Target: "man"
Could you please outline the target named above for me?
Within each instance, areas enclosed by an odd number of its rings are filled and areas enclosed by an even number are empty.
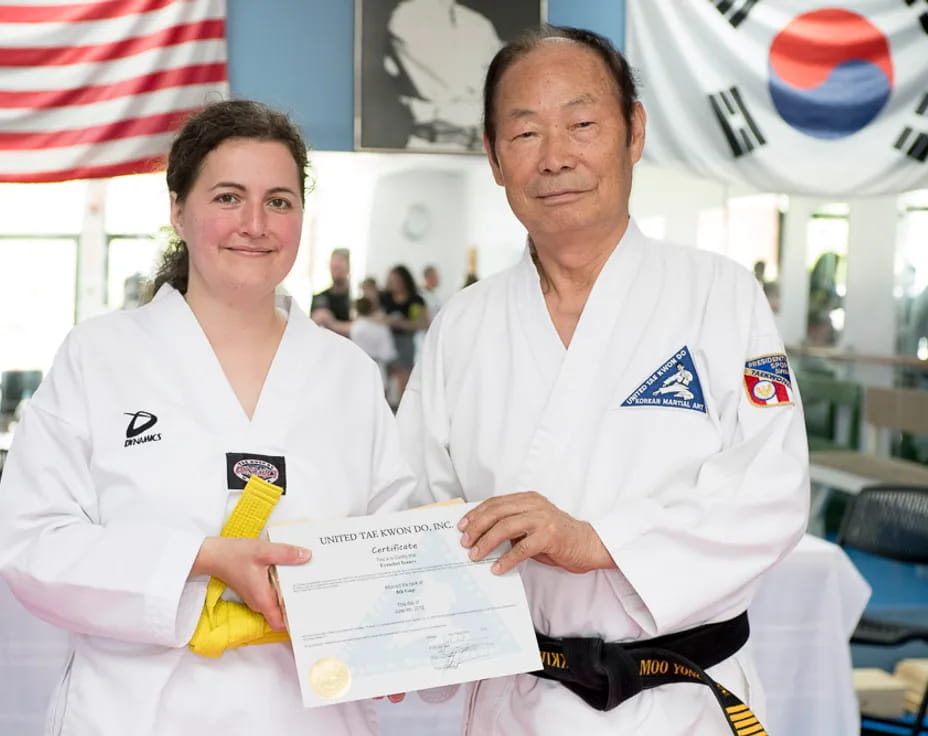
[[[437,269],[434,265],[427,265],[423,271],[423,286],[421,290],[421,294],[426,304],[430,318],[433,319],[441,307],[441,303],[438,292],[438,288],[440,281]]]
[[[327,289],[314,295],[310,311],[310,315],[314,322],[345,336],[350,336],[351,322],[351,304],[349,284],[350,268],[350,250],[343,248],[334,249],[330,258],[330,270],[332,285]]]
[[[508,539],[514,544],[487,572],[502,575],[518,566],[525,584],[548,678],[525,675],[476,683],[467,702],[466,732],[480,736],[546,734],[696,736],[764,732],[749,709],[763,705],[747,639],[746,609],[762,574],[793,548],[805,529],[808,505],[808,459],[801,413],[769,307],[752,274],[719,255],[647,239],[628,216],[632,170],[644,146],[645,119],[626,60],[603,37],[577,29],[545,27],[505,46],[489,67],[484,95],[486,150],[493,174],[530,237],[522,262],[459,293],[444,306],[429,333],[399,413],[403,441],[420,481],[421,501],[458,496],[481,503],[461,519],[462,542],[477,561]],[[688,377],[686,392],[658,393],[669,375]]]

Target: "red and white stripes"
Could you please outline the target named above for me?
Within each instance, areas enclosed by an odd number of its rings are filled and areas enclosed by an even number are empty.
[[[114,0],[64,4],[57,0],[23,0],[18,4],[0,2],[0,182],[42,182],[110,176],[156,170],[174,132],[185,117],[209,101],[228,97],[225,32],[225,0]]]

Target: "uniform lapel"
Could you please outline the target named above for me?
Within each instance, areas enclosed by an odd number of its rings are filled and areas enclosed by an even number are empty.
[[[247,428],[248,418],[235,395],[209,342],[199,323],[181,293],[165,284],[154,298],[160,309],[150,310],[152,328],[158,334],[167,354],[173,354],[176,374],[179,378],[177,390],[188,413],[197,417],[207,431],[223,435],[235,430],[242,431]]]
[[[563,357],[544,410],[519,474],[519,487],[527,489],[549,488],[559,484],[558,471],[566,466],[562,459],[571,441],[586,432],[603,408],[615,405],[614,397],[627,381],[626,369],[646,332],[648,317],[656,305],[658,291],[651,280],[640,278],[647,242],[631,220],[625,234],[604,266],[591,291],[570,344]],[[538,311],[531,322],[544,321],[558,340],[539,288]]]
[[[289,425],[296,421],[306,422],[312,418],[299,415],[297,407],[306,405],[305,398],[310,388],[306,386],[318,372],[313,368],[317,362],[324,359],[323,351],[324,341],[320,340],[319,328],[302,312],[291,297],[286,296],[278,304],[288,311],[287,325],[263,386],[249,429],[250,435],[263,444],[271,443],[280,445],[282,449]]]
[[[528,246],[514,274],[515,286],[509,293],[509,312],[517,316],[518,328],[524,338],[531,356],[530,362],[537,373],[544,390],[549,391],[556,380],[567,352],[548,314],[537,270],[533,262]]]

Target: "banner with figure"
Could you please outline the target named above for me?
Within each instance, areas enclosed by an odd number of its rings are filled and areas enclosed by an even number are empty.
[[[627,50],[630,63],[638,69],[643,102],[648,114],[645,159],[655,164],[680,167],[719,180],[750,185],[762,191],[831,196],[866,196],[897,193],[928,186],[928,0],[852,0],[820,6],[807,0],[629,0]]]
[[[482,91],[487,68],[498,50],[527,27],[538,25],[545,17],[547,0],[356,0],[355,7],[355,147],[359,150],[397,150],[427,152],[482,152]]]

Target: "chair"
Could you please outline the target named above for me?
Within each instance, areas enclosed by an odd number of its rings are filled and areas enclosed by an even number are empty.
[[[21,401],[32,396],[42,380],[42,372],[37,370],[22,371],[17,369],[0,373],[0,415],[12,415]]]
[[[859,450],[859,433],[861,408],[863,401],[863,389],[859,384],[816,373],[797,372],[796,378],[801,394],[807,434],[810,451],[848,449],[846,450]]]
[[[904,486],[869,486],[853,497],[847,506],[837,538],[838,544],[860,550],[883,558],[916,564],[928,564],[928,487]],[[851,638],[851,643],[878,646],[897,646],[916,640],[928,641],[928,626],[907,624],[878,619],[864,614]],[[911,736],[918,736],[928,710],[928,689],[925,690],[911,730]],[[868,720],[886,724],[900,725],[900,721],[872,716],[866,716]]]

